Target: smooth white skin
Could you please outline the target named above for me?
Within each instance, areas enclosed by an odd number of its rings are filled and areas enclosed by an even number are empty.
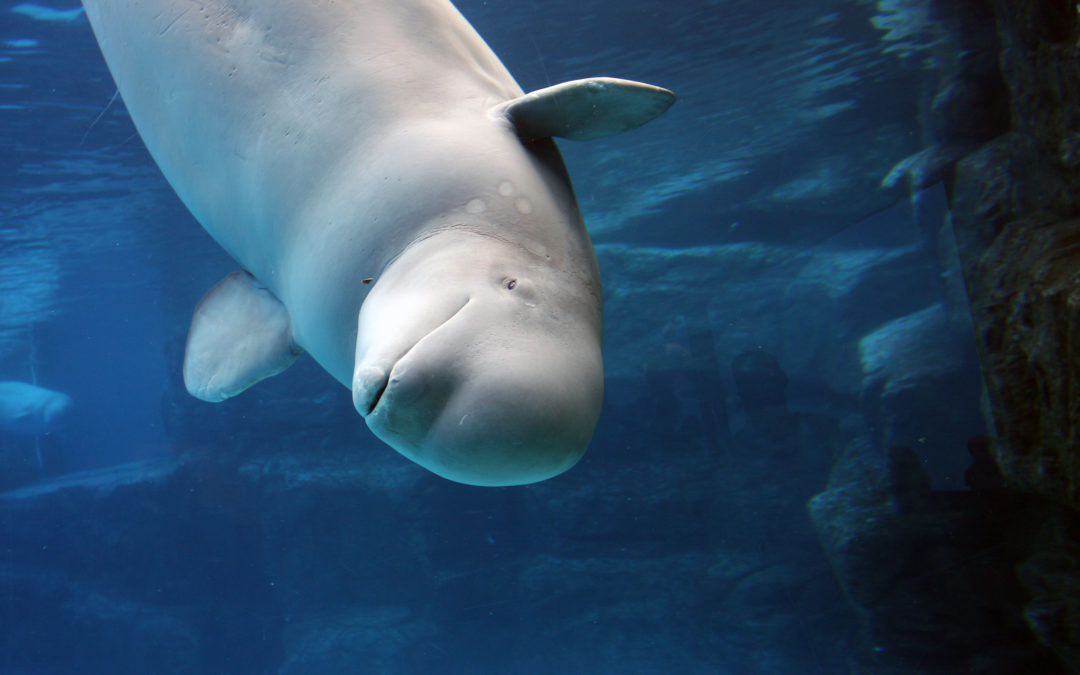
[[[566,270],[549,266],[553,256],[468,230],[452,230],[415,243],[387,270],[360,310],[353,401],[375,434],[414,461],[440,475],[464,482],[493,485],[541,480],[571,467],[586,449],[603,399],[599,323],[596,304],[563,292]]]
[[[291,321],[281,302],[252,276],[241,270],[229,274],[210,291],[196,307],[187,340],[183,373],[186,389],[200,400],[218,402],[236,395],[259,380],[287,369],[300,354],[292,340]]]
[[[61,429],[73,405],[71,397],[65,394],[26,383],[14,381],[0,382],[0,430],[21,435],[36,436],[56,431]]]
[[[250,0],[246,2],[167,0],[85,0],[86,11],[118,87],[147,147],[182,200],[213,237],[286,306],[296,342],[347,387],[375,434],[421,465],[456,481],[487,485],[531,482],[559,473],[580,458],[596,423],[602,396],[600,283],[595,259],[558,152],[548,139],[524,145],[508,122],[489,114],[493,107],[523,92],[458,12],[445,0],[357,1],[315,4],[293,0]],[[389,385],[372,412],[367,405],[388,378]],[[513,292],[501,286],[503,276],[520,280]]]

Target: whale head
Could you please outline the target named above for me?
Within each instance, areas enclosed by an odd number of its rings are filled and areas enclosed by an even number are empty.
[[[383,271],[360,309],[352,388],[355,406],[375,435],[415,462],[448,479],[474,485],[512,485],[540,481],[565,471],[579,460],[586,449],[598,419],[603,392],[599,282],[594,259],[590,265],[560,264],[549,252],[473,231],[446,229],[413,243]]]
[[[70,418],[73,405],[73,401],[71,397],[66,394],[55,392],[53,396],[44,403],[41,413],[45,430],[49,433],[57,431],[62,431],[66,428]]]

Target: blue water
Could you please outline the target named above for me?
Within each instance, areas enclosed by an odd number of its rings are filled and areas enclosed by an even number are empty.
[[[37,437],[0,432],[0,673],[844,673],[868,646],[806,505],[827,487],[838,459],[882,471],[889,447],[911,447],[935,492],[966,491],[967,439],[987,432],[979,410],[980,383],[962,286],[945,234],[946,194],[939,183],[920,192],[879,186],[893,165],[923,147],[929,52],[924,35],[886,33],[876,3],[829,0],[811,3],[609,0],[457,4],[527,91],[578,77],[610,75],[650,82],[676,91],[680,101],[662,118],[632,133],[587,143],[560,142],[604,277],[606,402],[586,458],[567,473],[537,485],[499,489],[462,486],[426,473],[372,437],[352,408],[351,396],[308,358],[230,401],[211,406],[188,397],[179,375],[191,309],[211,286],[236,267],[184,209],[139,141],[81,12],[52,13],[16,0],[0,0],[0,380],[30,382],[71,396],[74,404],[64,427]],[[752,382],[787,382],[771,406],[755,406],[733,375],[733,362],[748,351],[766,355],[775,368],[755,371]]]

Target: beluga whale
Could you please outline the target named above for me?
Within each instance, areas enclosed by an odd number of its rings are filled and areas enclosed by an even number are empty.
[[[83,0],[86,14],[130,116],[156,164],[195,218],[241,266],[208,292],[193,312],[182,372],[189,393],[206,401],[222,401],[285,369],[304,351],[352,392],[354,406],[376,437],[421,466],[456,482],[492,486],[532,483],[560,474],[581,459],[597,424],[603,395],[601,282],[594,252],[554,137],[587,141],[633,129],[659,116],[675,101],[673,93],[652,85],[605,77],[565,82],[526,94],[464,17],[447,0],[141,0]]]
[[[0,432],[4,432],[28,436],[39,436],[51,433],[63,427],[70,415],[73,404],[71,397],[66,394],[48,389],[29,383],[17,381],[0,381]]]

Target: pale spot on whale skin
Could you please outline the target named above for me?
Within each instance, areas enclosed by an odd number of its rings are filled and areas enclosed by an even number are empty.
[[[539,242],[530,238],[525,238],[522,242],[523,247],[538,257],[543,258],[549,258],[547,248]]]
[[[522,197],[515,200],[515,206],[519,212],[523,214],[530,214],[533,208],[531,202],[526,197]]]
[[[465,211],[470,214],[478,214],[484,212],[486,209],[486,203],[481,198],[474,198],[467,203],[465,207]]]
[[[498,187],[498,191],[500,195],[509,197],[515,193],[515,188],[513,184],[509,181],[502,181]]]

